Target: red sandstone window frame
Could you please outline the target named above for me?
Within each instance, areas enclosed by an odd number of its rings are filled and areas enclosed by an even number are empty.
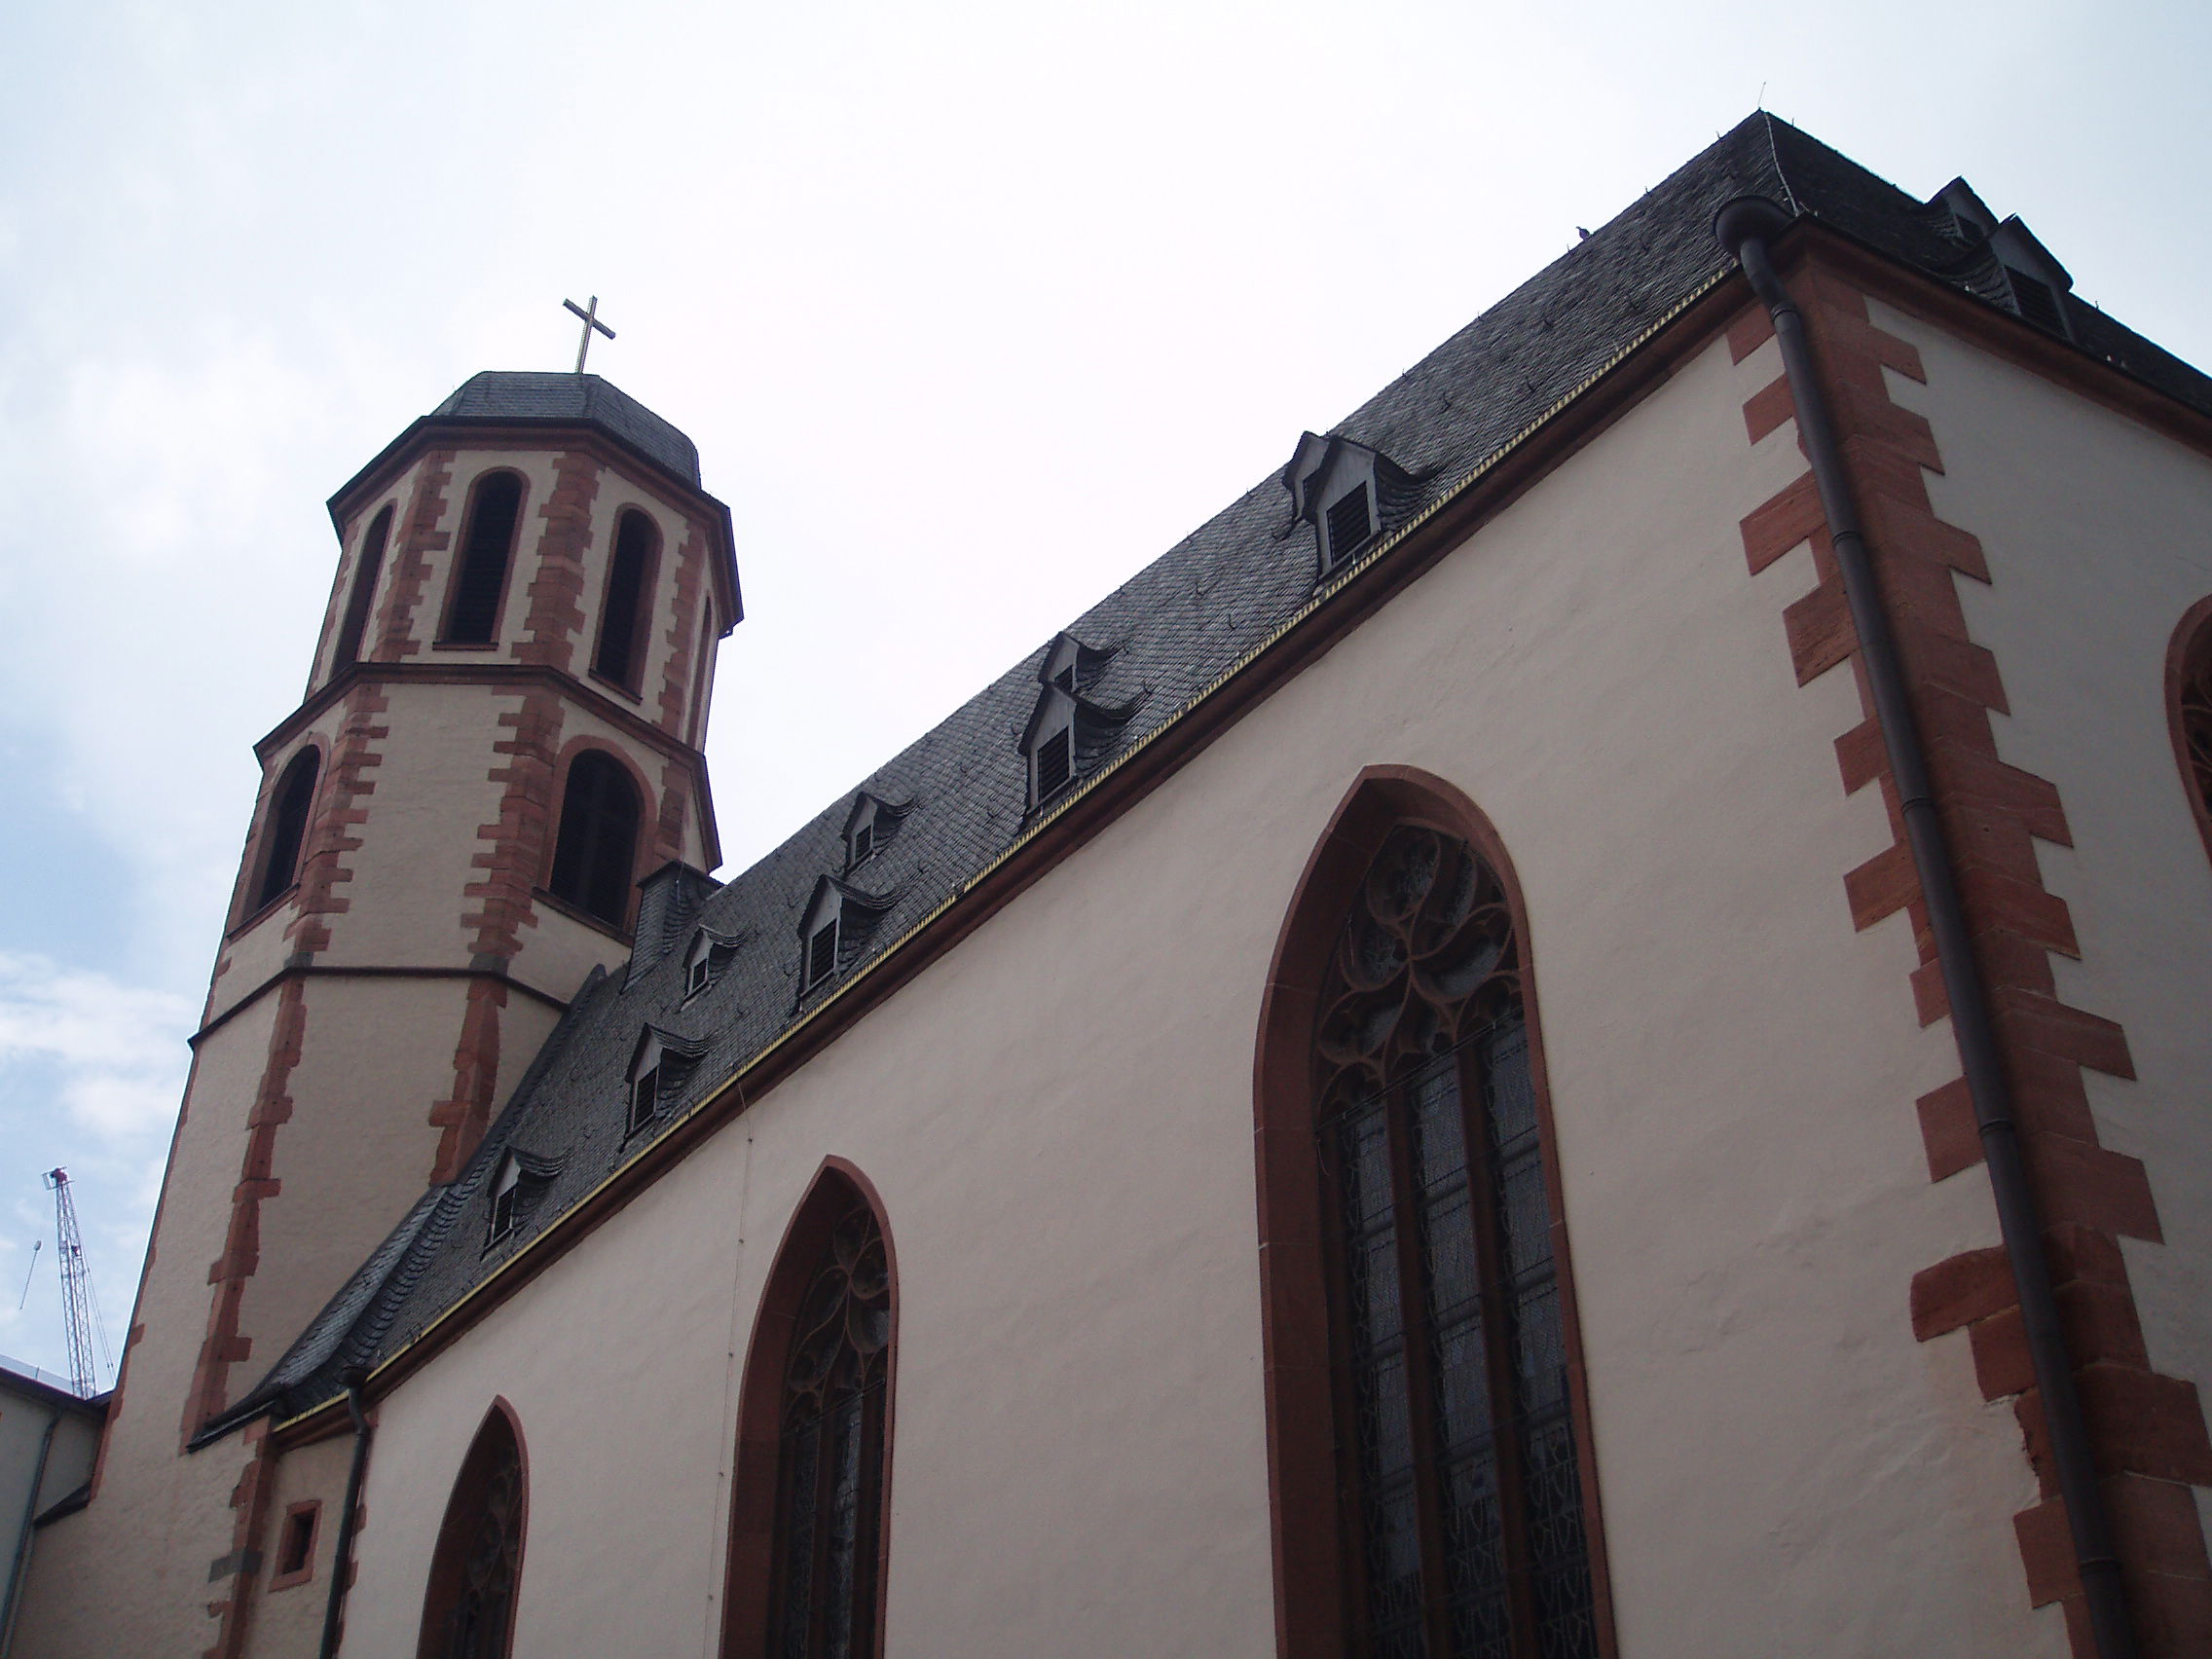
[[[782,1501],[782,1411],[786,1372],[802,1303],[835,1223],[857,1201],[869,1207],[883,1243],[890,1284],[890,1333],[886,1346],[880,1477],[877,1493],[874,1619],[866,1652],[883,1655],[895,1463],[899,1332],[903,1300],[897,1246],[884,1205],[872,1182],[847,1160],[826,1158],[788,1225],[762,1290],[743,1371],[729,1529],[720,1659],[769,1659],[774,1636],[781,1564],[776,1528]]]
[[[234,903],[234,920],[225,940],[238,937],[277,909],[296,892],[312,844],[313,831],[329,784],[329,756],[322,740],[311,734],[286,758],[259,805],[240,883]],[[313,752],[316,775],[309,797],[300,845],[295,854],[291,878],[280,890],[260,899],[275,849],[272,839],[284,782],[304,756]]]
[[[660,804],[643,773],[627,753],[596,735],[573,739],[557,759],[551,794],[550,833],[546,837],[534,897],[566,916],[629,943],[638,903],[636,884],[643,877]],[[608,756],[624,770],[637,793],[639,809],[632,846],[629,891],[620,922],[610,922],[554,891],[552,884],[566,806],[569,777],[576,761],[587,753]]]
[[[374,615],[375,594],[382,580],[396,513],[396,499],[387,499],[369,517],[355,547],[325,678],[334,678],[360,661]]]
[[[530,479],[521,469],[507,464],[489,467],[471,480],[452,546],[452,556],[434,649],[467,651],[497,650],[499,646],[504,610],[513,582],[517,557],[530,503]],[[455,641],[450,637],[467,557],[467,551],[482,492],[488,482],[498,476],[512,476],[518,483],[518,499],[504,556],[498,592],[491,607],[491,637],[484,641]]]
[[[321,1499],[310,1499],[291,1503],[278,1522],[273,1554],[275,1567],[269,1589],[272,1593],[313,1581],[319,1540]],[[306,1544],[303,1563],[297,1567],[287,1571],[283,1567],[285,1544],[297,1534],[297,1520],[304,1516],[307,1520]]]
[[[1343,1659],[1361,1622],[1354,1606],[1358,1530],[1346,1506],[1337,1425],[1342,1419],[1332,1348],[1332,1229],[1315,1128],[1313,1048],[1323,969],[1369,866],[1392,826],[1411,821],[1466,840],[1505,893],[1522,954],[1521,984],[1559,1289],[1572,1428],[1577,1445],[1597,1639],[1603,1659],[1617,1655],[1577,1305],[1526,904],[1511,862],[1493,826],[1469,797],[1445,780],[1412,767],[1377,766],[1364,770],[1340,804],[1302,872],[1269,969],[1255,1056],[1255,1142],[1272,1540],[1278,1659]]]
[[[2171,637],[2166,665],[2166,705],[2180,781],[2208,857],[2212,859],[2212,719],[2197,710],[2212,710],[2212,595],[2194,604],[2184,614]],[[2191,728],[2193,718],[2199,726],[2196,744],[2193,744]]]

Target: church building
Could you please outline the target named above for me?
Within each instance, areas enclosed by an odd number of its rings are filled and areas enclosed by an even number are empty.
[[[1769,1659],[1780,1654],[2183,1659],[2212,1650],[2212,382],[2079,297],[2057,255],[1959,179],[1923,200],[1762,112],[1740,125],[1343,420],[1013,668],[754,866],[723,880],[702,744],[719,647],[745,615],[730,522],[685,435],[595,374],[479,373],[331,498],[339,563],[304,702],[257,745],[262,777],[118,1381],[88,1482],[37,1515],[7,1659],[529,1659],[641,1654],[724,1659]]]

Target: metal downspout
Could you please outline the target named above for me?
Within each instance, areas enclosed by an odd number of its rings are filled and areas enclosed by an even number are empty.
[[[4,1604],[0,1602],[0,1659],[11,1649],[21,1591],[32,1547],[38,1504],[52,1447],[62,1418],[61,1409],[55,1406],[45,1429],[26,1498],[18,1544],[11,1561]]]
[[[339,1643],[342,1613],[352,1563],[352,1548],[360,1491],[373,1433],[362,1410],[361,1387],[365,1376],[357,1367],[344,1374],[349,1411],[354,1431],[354,1444],[332,1563],[318,1659],[335,1659]]]
[[[1932,933],[2020,1309],[2092,1633],[2099,1659],[2136,1659],[2138,1651],[2054,1291],[1987,995],[1975,958],[1895,640],[1850,492],[1847,472],[1799,313],[1769,261],[1766,240],[1789,227],[1790,215],[1763,197],[1739,197],[1715,215],[1714,230],[1770,312],[1793,399],[1798,431],[1811,466],[1860,646]]]

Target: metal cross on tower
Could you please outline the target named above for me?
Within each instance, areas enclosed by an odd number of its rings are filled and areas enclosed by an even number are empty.
[[[96,1306],[84,1252],[66,1169],[57,1167],[43,1174],[44,1184],[55,1194],[57,1251],[64,1306],[65,1331],[73,1391],[88,1399],[99,1391],[93,1357]],[[106,1348],[103,1330],[99,1334],[100,1346]]]
[[[592,295],[588,308],[579,308],[571,300],[564,300],[565,308],[583,321],[574,372],[580,375],[584,370],[589,348],[594,330],[611,341],[616,332],[596,317],[597,296]]]

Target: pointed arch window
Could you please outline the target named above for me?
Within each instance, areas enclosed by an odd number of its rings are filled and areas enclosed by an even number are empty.
[[[472,493],[441,645],[487,645],[495,642],[523,498],[523,481],[517,473],[500,469],[479,479]]]
[[[2183,618],[2170,648],[2168,673],[2172,733],[2186,793],[2208,852],[2212,856],[2212,596],[2198,602]]]
[[[319,772],[319,752],[312,746],[302,749],[287,765],[279,780],[266,828],[260,874],[251,907],[255,912],[272,903],[295,883]]]
[[[548,890],[559,899],[616,929],[624,927],[635,878],[636,842],[641,814],[641,795],[626,767],[607,751],[587,750],[576,755],[569,767]]]
[[[782,1659],[870,1659],[880,1651],[879,1609],[895,1342],[896,1286],[889,1246],[875,1206],[841,1170],[830,1169],[803,1203],[769,1279],[749,1358],[741,1414],[725,1656],[777,1654]]]
[[[1603,1620],[1568,1284],[1555,1250],[1561,1235],[1515,904],[1494,867],[1461,833],[1369,802],[1334,832],[1277,963],[1311,989],[1271,997],[1261,1075],[1263,1225],[1284,1242],[1269,1284],[1271,1458],[1276,1484],[1276,1550],[1286,1566],[1286,1622],[1307,1633],[1294,1649],[1426,1659],[1599,1659]],[[1319,1325],[1327,1330],[1326,1375],[1287,1336]]]
[[[600,632],[593,664],[595,674],[635,693],[644,665],[652,589],[660,538],[648,515],[632,507],[619,514],[601,615]]]
[[[358,661],[380,576],[394,511],[393,505],[387,504],[373,518],[358,550],[353,579],[333,658],[332,671],[337,672]]]
[[[493,1409],[462,1462],[435,1544],[418,1644],[418,1659],[507,1659],[512,1650],[516,1589],[524,1547],[527,1514],[527,1481],[519,1434],[503,1404]]]

